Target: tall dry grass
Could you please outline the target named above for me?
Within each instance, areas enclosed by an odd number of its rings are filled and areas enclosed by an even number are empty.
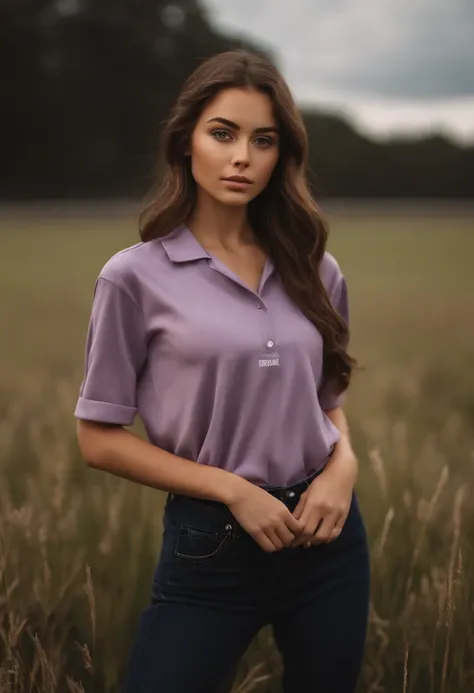
[[[353,352],[368,368],[354,381],[346,408],[360,465],[359,499],[368,530],[372,553],[372,588],[369,631],[359,693],[472,693],[474,689],[474,506],[472,502],[474,457],[474,308],[472,215],[429,215],[426,209],[422,214],[340,214],[332,219],[332,249],[348,277],[352,306]],[[2,252],[0,259],[0,540],[0,693],[117,693],[141,609],[148,602],[152,572],[159,554],[164,494],[88,469],[80,458],[75,438],[73,413],[80,381],[85,334],[95,276],[110,254],[137,241],[135,217],[85,209],[9,210],[0,217]],[[277,693],[281,663],[269,629],[261,631],[240,665],[233,693]]]
[[[75,379],[17,381],[14,392],[4,391],[0,432],[1,467],[0,505],[0,692],[7,693],[117,692],[140,610],[147,601],[153,567],[159,550],[164,494],[88,469],[79,457],[71,414],[77,394]],[[420,432],[420,420],[401,417],[391,404],[396,384],[403,391],[403,379],[395,374],[380,387],[377,396],[385,411],[372,420],[353,415],[353,435],[361,466],[359,494],[372,546],[372,595],[369,632],[360,689],[369,693],[387,692],[467,693],[474,689],[473,523],[471,469],[473,461],[473,433],[463,412],[452,412],[440,426]],[[240,665],[233,692],[277,691],[281,663],[269,630],[261,631]],[[419,385],[416,397],[412,389],[410,410],[424,409],[427,395]]]

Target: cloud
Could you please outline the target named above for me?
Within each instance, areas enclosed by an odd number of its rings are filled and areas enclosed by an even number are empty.
[[[474,95],[474,4],[465,0],[341,0],[273,0],[267,3],[258,3],[253,0],[205,0],[204,5],[212,11],[211,17],[222,27],[235,32],[244,33],[277,49],[280,55],[281,66],[294,92],[322,91],[425,101]]]

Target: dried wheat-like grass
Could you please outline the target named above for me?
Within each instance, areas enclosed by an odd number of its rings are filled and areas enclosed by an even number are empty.
[[[42,682],[42,693],[55,693],[56,685],[56,678],[52,666],[36,634],[34,637],[34,642],[39,661],[41,666]]]
[[[463,503],[466,495],[466,487],[464,486],[457,490],[454,501],[453,516],[453,540],[446,582],[446,615],[445,620],[446,632],[446,639],[441,678],[441,684],[440,693],[444,693],[446,688],[447,674],[452,631],[453,616],[455,608],[455,604],[453,598],[453,594],[455,578],[456,559],[458,556],[458,550],[461,531],[461,516]]]
[[[66,678],[70,693],[85,693],[85,689],[83,688],[82,684],[77,682],[73,680],[69,677]]]
[[[419,555],[424,539],[427,528],[433,518],[435,509],[443,491],[446,486],[449,476],[448,468],[444,465],[440,477],[434,492],[427,506],[425,516],[421,524],[414,550],[410,567],[408,581],[407,579],[405,590],[407,594],[412,589],[413,571],[418,560]]]
[[[395,510],[391,507],[388,511],[385,517],[381,536],[378,544],[373,551],[373,556],[374,560],[382,561],[384,547],[386,542],[391,525],[395,516]]]
[[[0,666],[0,693],[23,693],[25,684],[21,663],[17,659],[10,657],[6,657],[4,661]]]
[[[90,566],[87,563],[86,570],[86,578],[85,589],[88,599],[91,618],[92,632],[93,652],[95,648],[96,636],[96,615],[95,596]]]
[[[388,620],[381,618],[377,612],[373,603],[371,602],[369,610],[369,622],[372,632],[373,646],[373,657],[371,661],[371,679],[367,691],[369,693],[378,693],[382,690],[382,684],[384,676],[384,657],[390,643],[389,631],[390,623]]]
[[[261,675],[260,672],[264,669],[265,665],[264,663],[258,663],[252,667],[241,683],[233,686],[231,693],[251,693],[259,683],[270,680],[275,675],[267,674]]]
[[[408,687],[408,664],[409,648],[408,644],[406,644],[405,649],[404,669],[403,684],[403,693],[407,693]]]
[[[91,674],[93,673],[93,664],[92,657],[87,644],[81,644],[76,642],[76,645],[81,652],[84,665],[86,671]]]
[[[128,560],[131,551],[145,556],[144,531],[155,543],[161,532],[156,519],[156,495],[100,475],[92,475],[79,464],[71,444],[70,413],[75,398],[64,382],[48,389],[33,386],[22,401],[10,405],[8,422],[0,426],[1,466],[0,507],[0,693],[32,693],[85,693],[80,674],[68,669],[74,649],[79,648],[84,675],[99,674],[107,683],[95,693],[110,693],[117,688],[118,666],[132,616],[130,610],[139,606],[131,596],[144,584],[142,564]],[[469,586],[473,580],[471,552],[462,535],[469,537],[472,515],[464,496],[456,495],[453,509],[454,537],[446,560],[446,530],[441,520],[454,497],[447,489],[450,445],[462,446],[469,469],[470,443],[460,418],[451,416],[444,427],[420,432],[416,467],[399,464],[413,455],[408,443],[414,438],[410,420],[394,422],[382,409],[373,421],[371,437],[376,441],[369,454],[378,489],[363,510],[372,528],[372,580],[376,595],[371,606],[364,678],[365,693],[389,693],[400,689],[402,672],[404,693],[416,689],[419,675],[430,679],[432,693],[465,693],[473,679],[474,631],[468,622],[472,615]],[[247,693],[265,683],[270,693],[276,674],[269,674],[274,644],[266,643],[261,652],[262,660],[235,684],[234,693]],[[426,470],[435,469],[440,476],[434,493],[425,501],[420,497],[428,485]],[[31,660],[26,657],[24,643],[30,637],[36,642]],[[132,507],[137,512],[133,526],[124,525]],[[394,372],[387,378],[387,388],[398,387]],[[381,446],[393,451],[392,458],[380,455]],[[421,479],[421,494],[415,491],[416,474]],[[361,421],[361,428],[366,431],[371,422]],[[424,550],[429,540],[434,553]],[[361,469],[361,487],[367,472]],[[119,571],[122,583],[114,579]]]
[[[387,476],[384,463],[379,449],[375,448],[369,451],[369,457],[373,471],[379,483],[381,494],[384,501],[386,501],[388,496],[388,485]]]

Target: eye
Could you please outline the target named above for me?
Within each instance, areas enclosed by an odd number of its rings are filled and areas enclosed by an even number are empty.
[[[258,146],[264,147],[268,147],[273,146],[274,142],[273,138],[265,136],[261,137],[259,137],[254,141],[256,142]]]
[[[216,129],[211,131],[211,135],[216,139],[222,141],[227,141],[227,138],[230,138],[230,134],[228,131],[220,129]]]

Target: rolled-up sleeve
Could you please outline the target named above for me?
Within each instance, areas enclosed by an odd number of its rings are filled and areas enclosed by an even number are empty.
[[[343,275],[341,274],[334,291],[330,298],[331,302],[335,309],[341,316],[349,327],[349,309],[348,290],[346,281]],[[336,395],[328,382],[324,377],[322,383],[319,389],[318,396],[320,405],[323,410],[328,411],[344,404],[346,396],[346,390]],[[347,349],[348,343],[348,337],[345,344]]]
[[[95,285],[91,315],[86,340],[85,367],[84,377],[80,387],[79,397],[74,414],[77,418],[106,423],[113,423],[127,426],[133,423],[137,410],[137,380],[146,359],[146,346],[144,316],[139,306],[127,291],[100,275]]]

